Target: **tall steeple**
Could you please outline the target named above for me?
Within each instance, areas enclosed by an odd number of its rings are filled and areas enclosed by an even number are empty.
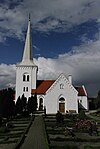
[[[31,30],[31,24],[30,19],[30,15],[29,13],[28,22],[28,27],[27,31],[25,44],[23,56],[22,61],[20,64],[21,65],[35,65],[33,61],[32,52],[32,43]]]
[[[19,96],[21,97],[24,93],[24,96],[28,99],[30,96],[31,98],[31,93],[32,89],[36,89],[37,77],[38,67],[34,64],[32,56],[32,45],[31,30],[30,16],[29,14],[28,23],[28,27],[27,31],[25,44],[22,60],[19,64],[16,65],[16,102]]]

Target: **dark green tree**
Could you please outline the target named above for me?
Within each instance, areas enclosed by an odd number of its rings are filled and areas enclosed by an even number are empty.
[[[36,111],[37,107],[37,94],[35,93],[33,97],[34,103],[34,111]]]
[[[88,118],[87,117],[84,110],[81,110],[79,113],[79,117],[78,115],[79,119],[85,120],[84,119]]]
[[[15,106],[14,97],[15,91],[13,89],[9,88],[7,89],[5,89],[1,91],[0,96],[0,113],[3,117],[7,117],[8,118],[14,116]]]
[[[23,110],[22,106],[22,102],[21,101],[20,96],[19,96],[16,103],[16,113],[18,114],[22,114],[22,110]]]
[[[34,102],[33,97],[29,97],[27,107],[29,114],[30,114],[34,112]]]
[[[22,106],[22,110],[23,112],[27,110],[27,99],[24,95],[24,93],[21,98]]]
[[[35,95],[30,97],[28,101],[27,108],[29,112],[30,113],[34,113],[32,112],[36,111],[37,107],[37,95],[35,93]]]
[[[57,124],[61,124],[59,123],[63,124],[64,120],[64,118],[62,114],[61,112],[60,114],[59,110],[56,114],[56,120]]]
[[[97,96],[97,97],[95,101],[95,105],[96,109],[99,109],[100,107],[100,89]]]

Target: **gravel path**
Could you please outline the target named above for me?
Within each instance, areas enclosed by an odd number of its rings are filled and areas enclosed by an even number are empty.
[[[21,147],[20,149],[48,149],[46,145],[45,135],[44,130],[44,126],[43,117],[41,116],[36,116],[34,122],[33,120],[33,124],[32,124],[25,140],[24,141],[24,142]]]

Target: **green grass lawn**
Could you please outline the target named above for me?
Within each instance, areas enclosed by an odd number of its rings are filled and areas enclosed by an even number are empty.
[[[98,123],[97,127],[99,132],[98,131],[98,135],[97,137],[94,133],[91,137],[87,129],[86,130],[84,129],[76,129],[75,127],[78,119],[78,116],[74,116],[74,120],[71,115],[71,118],[70,115],[65,116],[64,114],[64,123],[58,126],[57,125],[56,120],[56,116],[54,115],[48,115],[46,116],[48,117],[44,118],[45,126],[47,134],[49,144],[50,148],[51,149],[81,149],[81,148],[88,149],[99,149],[100,147],[100,118],[96,117],[94,120],[93,117],[89,117],[86,119],[97,121]],[[72,130],[74,130],[75,137],[71,137],[73,136],[69,134],[65,135],[65,128],[66,126],[71,128],[75,128]]]
[[[19,142],[22,137],[24,133],[26,133],[31,121],[33,120],[32,117],[25,118],[21,117],[20,118],[16,118],[9,121],[9,122],[11,125],[12,126],[8,128],[7,129],[6,124],[2,124],[4,125],[0,127],[0,149],[2,148],[3,149],[8,149],[8,148],[12,149],[16,148],[17,144],[18,142],[19,144]]]

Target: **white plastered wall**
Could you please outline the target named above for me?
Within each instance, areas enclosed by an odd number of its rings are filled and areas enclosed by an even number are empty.
[[[59,97],[61,97],[62,96],[65,100],[65,112],[70,110],[76,110],[74,111],[78,112],[77,94],[77,91],[75,89],[69,82],[65,77],[64,75],[61,75],[53,84],[46,93],[45,97],[44,98],[44,106],[46,106],[46,109],[47,113],[56,113],[59,109]],[[60,89],[60,84],[63,84],[64,85],[63,89]]]
[[[33,67],[25,66],[26,67],[22,66],[24,67],[20,66],[17,66],[16,69],[16,100],[17,100],[19,96],[20,96],[20,97],[24,94],[27,99],[30,97],[31,97],[31,90],[33,86],[35,90],[36,88],[36,83],[37,71],[37,67]],[[26,72],[29,76],[29,81],[23,81],[23,76]],[[24,86],[25,88],[28,87],[28,91],[23,91]]]
[[[81,103],[83,107],[87,110],[88,110],[88,101],[87,96],[78,96],[78,100],[80,104]]]

